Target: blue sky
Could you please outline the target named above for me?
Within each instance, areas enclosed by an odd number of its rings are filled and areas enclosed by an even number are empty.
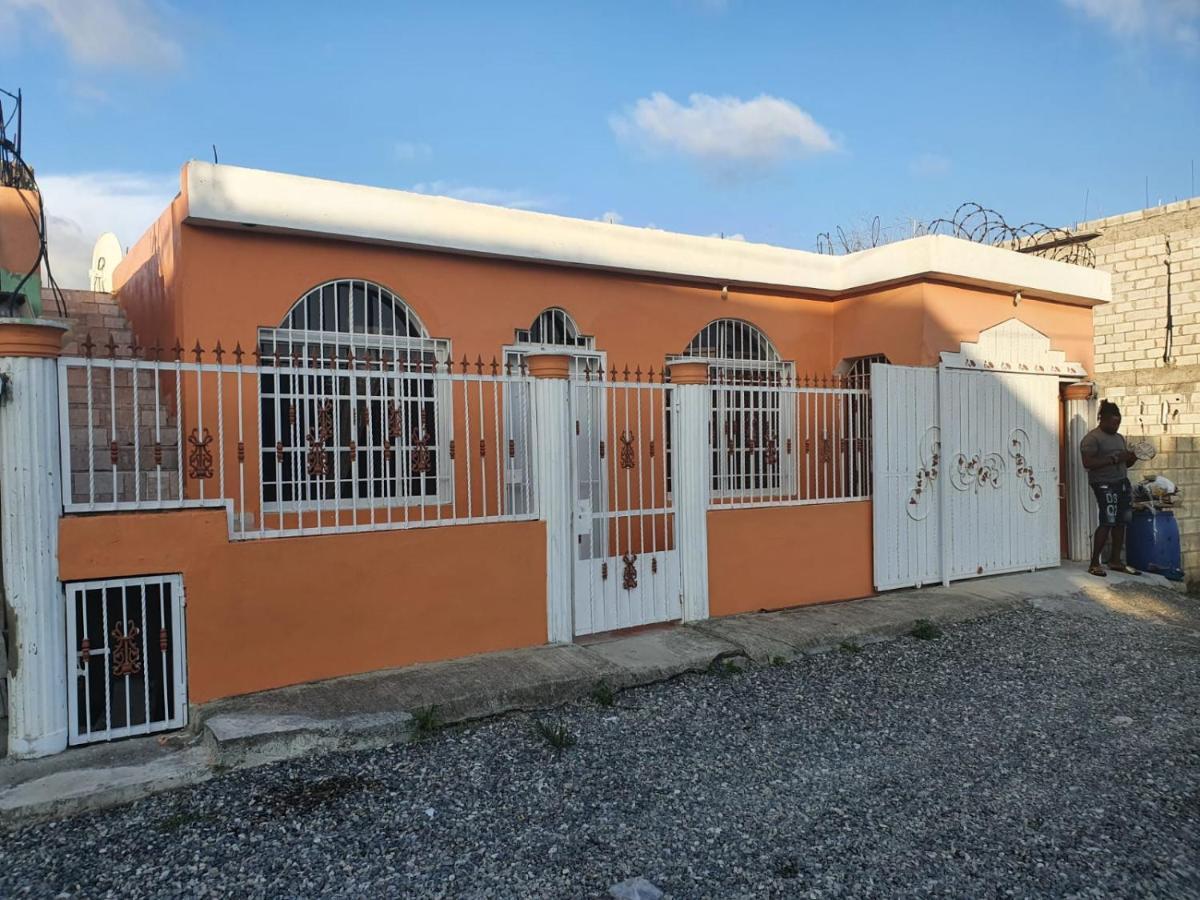
[[[749,0],[644,0],[640,2],[249,3],[148,0],[0,0],[0,29],[17,52],[5,57],[0,86],[26,93],[25,156],[38,170],[54,225],[51,254],[63,282],[77,281],[95,236],[108,228],[130,244],[177,189],[179,166],[189,158],[209,159],[215,142],[221,162],[456,196],[587,218],[605,216],[630,224],[814,249],[817,233],[880,218],[885,226],[949,214],[965,199],[995,207],[1011,222],[1071,223],[1089,217],[1141,208],[1148,178],[1151,203],[1193,194],[1191,162],[1200,156],[1200,0],[1049,0],[1001,3],[778,3]]]

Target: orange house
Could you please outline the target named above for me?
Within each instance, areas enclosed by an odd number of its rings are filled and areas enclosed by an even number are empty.
[[[68,594],[63,642],[69,675],[64,725],[76,742],[178,726],[188,705],[284,685],[645,625],[859,597],[884,588],[1058,563],[1062,524],[1076,514],[1056,497],[1074,476],[1062,451],[1062,386],[1085,381],[1092,365],[1092,307],[1109,296],[1105,273],[943,236],[925,236],[841,257],[590,221],[194,161],[182,168],[180,193],[115,271],[113,292],[133,328],[133,346],[107,347],[102,336],[56,364],[62,492],[56,575]],[[951,548],[942,537],[968,519],[983,530]],[[112,659],[134,650],[140,662],[114,667]]]

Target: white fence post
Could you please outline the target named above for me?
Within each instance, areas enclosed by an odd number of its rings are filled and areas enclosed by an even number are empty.
[[[529,372],[533,377],[533,444],[535,487],[539,500],[540,519],[545,522],[546,542],[548,641],[560,643],[572,641],[574,636],[573,613],[574,526],[573,511],[574,483],[571,461],[570,358],[567,354],[530,352],[526,360]]]
[[[9,645],[9,754],[14,757],[39,757],[63,751],[67,745],[67,708],[65,610],[58,579],[58,531],[62,510],[59,434],[58,357],[66,324],[48,320],[10,320],[0,320],[0,372],[4,381],[0,404],[0,543]]]
[[[680,555],[684,621],[698,621],[709,618],[707,518],[711,485],[710,478],[711,458],[710,435],[712,401],[707,361],[683,359],[670,363],[674,418],[672,441],[672,493],[674,498],[676,542]]]

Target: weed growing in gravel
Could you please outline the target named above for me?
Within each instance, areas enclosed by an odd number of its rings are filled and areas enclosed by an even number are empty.
[[[438,731],[442,725],[440,713],[435,704],[417,709],[412,712],[414,733],[417,738],[429,737]]]
[[[771,656],[770,663],[771,667],[781,667],[787,664],[786,658],[780,655]]]
[[[852,640],[845,640],[838,646],[843,653],[854,655],[863,652],[863,646]]]
[[[565,723],[549,723],[537,720],[535,727],[538,734],[554,749],[559,752],[574,746],[577,742],[577,738],[571,732]]]
[[[600,706],[605,707],[610,707],[614,706],[616,698],[615,693],[609,684],[603,680],[596,683],[591,692],[591,699]]]
[[[795,859],[788,857],[777,857],[774,866],[776,876],[785,879],[793,879],[798,877],[800,873],[799,866]]]
[[[743,670],[741,665],[729,658],[719,659],[714,659],[709,668],[709,673],[721,677],[729,677],[741,674]]]
[[[939,627],[927,619],[918,619],[914,624],[913,628],[909,633],[911,637],[922,640],[933,640],[941,637],[943,633]]]

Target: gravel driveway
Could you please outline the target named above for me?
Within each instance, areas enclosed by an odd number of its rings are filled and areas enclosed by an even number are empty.
[[[1084,615],[1072,608],[1030,609],[948,629],[936,640],[908,638],[737,673],[698,675],[620,694],[614,708],[587,701],[536,716],[520,715],[442,731],[412,746],[308,759],[225,775],[204,785],[0,837],[0,895],[595,897],[626,877],[644,875],[673,897],[936,896],[1200,896],[1200,626],[1196,601],[1179,600],[1181,626],[1110,613]],[[536,721],[564,723],[578,743],[558,752],[534,728]]]

